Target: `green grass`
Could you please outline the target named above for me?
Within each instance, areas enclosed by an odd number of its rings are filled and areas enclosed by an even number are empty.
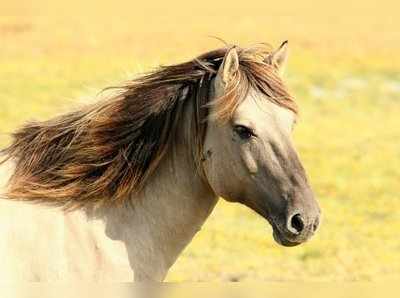
[[[123,18],[121,10],[111,9],[114,18],[105,18],[110,9],[100,8],[98,14],[85,15],[87,8],[81,7],[61,15],[50,14],[46,17],[38,17],[35,11],[40,7],[50,9],[45,5],[31,6],[25,16],[0,16],[0,132],[10,132],[25,121],[34,118],[43,119],[78,106],[86,96],[92,99],[101,88],[114,84],[161,63],[171,63],[183,60],[221,44],[204,36],[215,35],[245,44],[261,41],[278,41],[289,38],[292,52],[287,75],[287,81],[300,106],[300,118],[294,137],[302,159],[322,208],[324,218],[319,233],[309,242],[296,248],[283,248],[274,243],[268,223],[243,206],[221,201],[202,230],[171,269],[168,280],[266,280],[270,281],[361,280],[391,279],[400,277],[400,194],[400,71],[400,61],[396,56],[400,50],[400,41],[395,32],[399,21],[386,16],[383,9],[390,10],[391,0],[379,12],[358,16],[341,14],[340,5],[328,8],[338,15],[334,28],[322,12],[325,7],[317,6],[312,12],[298,6],[289,10],[291,15],[283,16],[284,10],[273,7],[281,15],[247,15],[241,18],[236,17],[240,9],[230,7],[230,12],[213,16],[189,15],[170,18],[160,16],[144,24],[150,12],[125,9],[133,14],[130,18]],[[0,144],[5,145],[9,138],[0,134]]]

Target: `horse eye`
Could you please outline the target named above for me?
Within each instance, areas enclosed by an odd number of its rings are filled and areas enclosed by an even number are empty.
[[[253,130],[249,128],[242,125],[236,125],[234,128],[235,133],[242,139],[245,140],[247,140],[254,136]]]

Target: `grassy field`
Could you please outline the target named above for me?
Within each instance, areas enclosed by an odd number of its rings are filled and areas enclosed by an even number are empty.
[[[204,227],[171,270],[167,280],[173,281],[192,280],[257,280],[276,281],[375,280],[400,278],[400,77],[400,27],[399,6],[396,1],[382,0],[378,6],[365,1],[279,1],[273,4],[262,1],[252,1],[235,5],[233,1],[201,1],[196,5],[189,2],[142,3],[115,1],[104,5],[94,1],[69,1],[68,6],[52,1],[13,2],[0,0],[0,133],[10,132],[25,121],[34,118],[43,119],[77,106],[88,97],[94,97],[98,90],[156,66],[185,60],[222,44],[209,36],[216,36],[244,46],[259,42],[268,42],[276,46],[281,40],[290,39],[291,55],[286,79],[301,108],[301,118],[295,132],[295,140],[323,210],[324,219],[318,235],[305,245],[293,248],[283,248],[274,243],[268,224],[246,208],[221,201]],[[5,145],[9,139],[1,134],[0,144]]]

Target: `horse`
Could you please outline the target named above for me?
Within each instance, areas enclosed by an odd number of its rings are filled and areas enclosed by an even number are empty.
[[[0,281],[163,281],[174,262],[202,226],[220,198],[245,205],[267,220],[272,227],[275,241],[284,246],[295,246],[307,241],[315,232],[319,224],[320,210],[291,138],[298,112],[298,106],[283,81],[283,74],[288,54],[288,42],[284,43],[275,50],[265,44],[244,48],[232,44],[207,52],[188,62],[160,67],[107,90],[99,100],[45,121],[34,121],[25,124],[13,133],[11,143],[1,151],[1,178],[0,223],[2,239],[0,246],[1,262]]]

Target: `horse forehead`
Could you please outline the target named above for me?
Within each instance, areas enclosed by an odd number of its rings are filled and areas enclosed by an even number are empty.
[[[234,116],[236,121],[241,121],[253,123],[254,125],[258,125],[267,124],[271,122],[289,127],[291,127],[296,117],[295,113],[292,111],[275,103],[265,95],[261,94],[251,91],[246,98],[238,107]]]

